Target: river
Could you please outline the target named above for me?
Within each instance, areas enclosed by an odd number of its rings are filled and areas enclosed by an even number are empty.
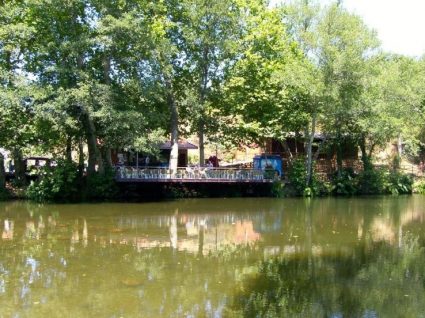
[[[425,222],[425,196],[414,195],[349,198],[295,199],[244,198],[240,199],[202,199],[138,204],[108,203],[56,205],[52,204],[41,205],[24,202],[0,202],[0,317],[256,317],[420,317],[425,315]]]

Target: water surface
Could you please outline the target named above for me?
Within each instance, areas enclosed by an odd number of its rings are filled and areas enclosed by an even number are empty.
[[[40,205],[23,202],[0,203],[0,317],[290,317],[425,317],[425,269],[424,234],[425,198],[421,196],[390,197],[302,199],[207,199],[141,204],[108,204]]]

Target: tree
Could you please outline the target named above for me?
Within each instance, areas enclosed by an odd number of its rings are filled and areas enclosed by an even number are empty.
[[[321,124],[323,117],[324,95],[324,89],[323,76],[316,62],[318,53],[316,29],[320,20],[319,15],[320,7],[312,1],[304,0],[291,3],[282,7],[284,14],[284,21],[287,23],[289,35],[298,43],[304,56],[304,60],[300,67],[292,71],[295,84],[302,88],[303,94],[306,98],[305,111],[308,118],[305,124],[304,133],[306,160],[306,175],[305,186],[310,187],[312,182],[313,164],[314,158],[317,158],[325,140],[318,146],[315,154],[313,154],[313,144],[315,137],[317,126]]]
[[[424,116],[424,91],[422,82],[425,77],[425,70],[419,61],[406,57],[383,54],[376,57],[371,63],[370,70],[374,75],[370,80],[369,90],[365,101],[369,106],[372,112],[371,116],[360,122],[362,128],[364,132],[365,146],[369,148],[367,156],[371,157],[372,153],[376,146],[385,146],[390,140],[397,140],[397,162],[399,162],[403,153],[402,144],[406,145],[406,150],[412,154],[416,154],[419,147],[422,127],[421,120]]]
[[[205,165],[204,151],[205,135],[211,132],[211,127],[215,117],[209,115],[214,107],[212,94],[219,94],[219,89],[223,79],[224,72],[234,60],[233,43],[240,38],[241,20],[240,11],[242,7],[237,1],[218,0],[213,2],[204,0],[196,1],[181,1],[182,13],[180,21],[181,27],[179,34],[181,44],[178,48],[184,52],[185,60],[184,70],[188,79],[188,83],[192,92],[187,98],[187,108],[182,110],[188,113],[187,123],[192,127],[192,131],[197,133],[199,141],[199,165]]]
[[[64,4],[56,1],[42,1],[28,3],[28,11],[27,20],[29,24],[34,25],[35,35],[32,41],[31,49],[26,56],[26,69],[36,77],[38,84],[42,87],[49,89],[50,95],[39,103],[38,110],[40,114],[56,114],[57,116],[50,116],[58,129],[66,145],[68,156],[70,156],[71,142],[76,133],[82,130],[88,144],[88,174],[94,174],[96,162],[102,172],[103,164],[97,142],[97,136],[96,127],[93,119],[93,115],[99,91],[93,86],[86,68],[91,56],[91,40],[93,36],[93,31],[90,25],[92,12],[87,9],[87,2],[82,0],[73,0]]]
[[[80,151],[80,167],[82,163],[82,138],[86,140],[88,152],[88,174],[93,175],[97,164],[98,172],[102,173],[104,165],[111,166],[111,148],[137,149],[140,138],[162,127],[161,115],[154,119],[152,115],[158,108],[150,109],[153,103],[144,98],[153,80],[147,76],[148,80],[144,84],[145,74],[150,68],[147,51],[152,41],[149,37],[152,33],[146,31],[150,5],[134,1],[107,4],[99,1],[74,0],[64,6],[52,1],[40,1],[31,5],[28,20],[36,25],[37,33],[32,50],[28,55],[26,69],[37,77],[37,83],[50,94],[39,102],[37,108],[40,115],[49,118],[66,145],[66,152],[69,160],[72,144],[78,143]]]
[[[324,82],[327,119],[324,123],[324,129],[333,136],[337,152],[337,165],[339,174],[342,169],[342,145],[347,136],[358,136],[359,128],[358,121],[363,116],[368,113],[360,102],[365,86],[367,74],[367,60],[373,56],[374,50],[379,46],[375,33],[367,28],[361,19],[357,16],[349,13],[336,3],[326,8],[318,27],[318,40],[317,44],[319,49],[318,62],[323,75]]]
[[[359,17],[349,13],[341,7],[339,2],[325,7],[318,6],[316,2],[303,0],[294,2],[284,7],[288,29],[293,38],[297,40],[303,50],[305,58],[313,65],[309,83],[310,105],[310,120],[305,130],[307,155],[306,164],[307,172],[307,187],[311,181],[311,175],[313,158],[312,153],[312,144],[316,127],[329,136],[328,140],[336,146],[338,172],[342,167],[342,145],[345,139],[350,138],[357,142],[362,134],[360,125],[360,121],[371,116],[370,105],[362,103],[370,76],[369,62],[374,56],[378,43],[374,32],[368,29]]]
[[[238,49],[238,58],[227,72],[223,89],[225,93],[225,101],[223,107],[223,138],[230,138],[236,144],[248,143],[253,141],[261,143],[267,138],[275,138],[283,141],[289,132],[296,131],[305,124],[306,118],[304,108],[304,97],[295,83],[292,76],[292,71],[302,66],[302,56],[296,44],[289,39],[284,26],[281,22],[281,16],[278,10],[265,8],[263,3],[254,3],[246,12],[243,36]]]
[[[4,148],[11,151],[14,160],[15,168],[15,179],[18,184],[25,183],[25,169],[23,159],[23,153],[26,147],[31,144],[32,138],[33,123],[32,94],[27,91],[28,83],[23,76],[21,66],[23,62],[23,57],[27,48],[26,44],[28,39],[33,33],[33,29],[24,23],[26,8],[20,1],[11,1],[3,4],[0,8],[0,118],[3,118],[0,122],[0,145]]]

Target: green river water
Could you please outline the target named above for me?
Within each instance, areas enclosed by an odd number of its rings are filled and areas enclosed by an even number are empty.
[[[393,196],[355,198],[293,199],[206,199],[134,204],[113,203],[62,205],[40,205],[23,202],[0,202],[0,317],[263,317],[425,317],[425,196]]]

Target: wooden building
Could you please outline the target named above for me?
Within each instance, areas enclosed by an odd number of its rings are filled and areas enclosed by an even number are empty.
[[[265,153],[279,155],[282,157],[283,166],[284,172],[287,169],[289,157],[306,157],[305,141],[303,135],[296,136],[295,134],[286,138],[285,143],[271,138],[266,141]],[[337,168],[336,156],[337,150],[335,143],[331,139],[327,139],[321,134],[316,134],[314,138],[313,147],[313,154],[315,154],[320,147],[316,162],[316,172],[323,173],[329,174],[334,172]],[[359,157],[359,150],[357,144],[352,140],[345,138],[342,143],[342,153],[343,167],[349,167],[357,171],[361,170],[362,166]]]
[[[187,141],[179,141],[178,148],[178,167],[186,167],[188,164],[188,150],[194,150],[199,148],[195,145]],[[171,151],[171,142],[168,141],[160,146],[161,156],[162,157],[167,159],[167,162],[169,162],[170,155]]]
[[[159,157],[152,157],[151,155],[137,152],[136,151],[112,150],[112,161],[113,165],[135,166],[144,167],[142,166],[164,167],[168,167],[170,157],[171,149],[171,142],[167,142],[159,145]],[[188,164],[188,150],[193,149],[198,149],[197,146],[187,141],[179,141],[178,166],[181,167],[186,167]]]

